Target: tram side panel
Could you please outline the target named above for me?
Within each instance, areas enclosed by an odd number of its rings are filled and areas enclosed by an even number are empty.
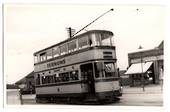
[[[52,86],[44,87],[40,87],[36,88],[36,92],[37,96],[42,97],[40,96],[45,97],[45,96],[52,97],[82,97],[83,94],[87,93],[86,87],[84,84],[84,88],[80,83],[78,84],[74,84],[64,85]]]
[[[36,86],[36,93],[37,97],[81,97],[88,92],[88,89],[87,84],[83,83],[81,79],[82,78],[79,68],[79,64],[75,65],[74,66],[74,70],[78,71],[78,80],[62,82],[47,84],[42,84],[38,86]],[[55,69],[51,70],[51,74],[50,75],[47,71],[45,75],[44,73],[44,76],[48,76],[54,74],[59,74],[65,72],[66,72],[63,68],[61,69]],[[68,71],[67,72],[73,71],[73,66],[68,66],[64,68]],[[43,77],[43,75],[42,75],[39,80],[40,80],[41,84],[43,82],[41,81]],[[58,72],[55,72],[56,71]]]
[[[94,49],[90,50],[88,48],[86,52],[81,52],[83,53],[76,54],[58,59],[57,59],[43,63],[39,64],[36,64],[34,67],[34,71],[37,72],[38,72],[50,69],[54,69],[58,67],[67,66],[77,63],[80,63],[86,61],[101,59],[105,59],[104,58],[105,55],[108,56],[105,54],[103,53],[108,52],[110,52],[112,56],[111,58],[114,59],[116,59],[115,50],[111,49],[107,50],[99,49]]]

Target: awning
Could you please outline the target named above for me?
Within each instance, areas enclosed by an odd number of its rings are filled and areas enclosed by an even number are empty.
[[[132,64],[125,73],[126,74],[139,74],[144,73],[149,69],[153,62],[147,62],[145,63],[140,63]],[[142,68],[143,66],[143,70],[142,72]]]

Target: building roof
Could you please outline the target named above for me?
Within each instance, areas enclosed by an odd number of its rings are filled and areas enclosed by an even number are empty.
[[[164,49],[164,41],[163,41],[159,44],[158,48],[160,49]]]
[[[34,78],[34,71],[31,72],[27,75],[15,83],[15,84],[19,85],[20,84],[26,83],[26,78]]]
[[[17,86],[19,85],[11,84],[7,84],[6,88],[9,89],[21,89]]]
[[[34,71],[33,71],[27,75],[26,78],[34,78]]]
[[[152,56],[163,55],[163,51],[164,47],[163,47],[164,45],[164,41],[162,41],[158,46],[152,49],[140,51],[136,52],[128,53],[128,57],[133,58],[138,58],[140,56],[144,57],[148,56]]]

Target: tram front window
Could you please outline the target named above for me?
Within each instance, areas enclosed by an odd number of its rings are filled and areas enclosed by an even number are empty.
[[[104,33],[99,33],[101,34],[92,34],[91,36],[92,40],[91,38],[92,42],[92,45],[99,46],[113,46],[113,44],[112,35]]]
[[[104,65],[105,77],[117,77],[116,71],[114,63],[110,62],[105,62]]]
[[[105,46],[112,46],[111,40],[111,36],[108,34],[101,34],[101,44]]]

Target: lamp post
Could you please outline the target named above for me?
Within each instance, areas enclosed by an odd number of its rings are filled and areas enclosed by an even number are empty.
[[[144,82],[144,78],[143,67],[143,62],[142,51],[140,52],[141,58],[141,79],[143,91],[145,91],[145,87],[143,86],[145,86]],[[140,45],[138,49],[142,49],[143,47]]]

